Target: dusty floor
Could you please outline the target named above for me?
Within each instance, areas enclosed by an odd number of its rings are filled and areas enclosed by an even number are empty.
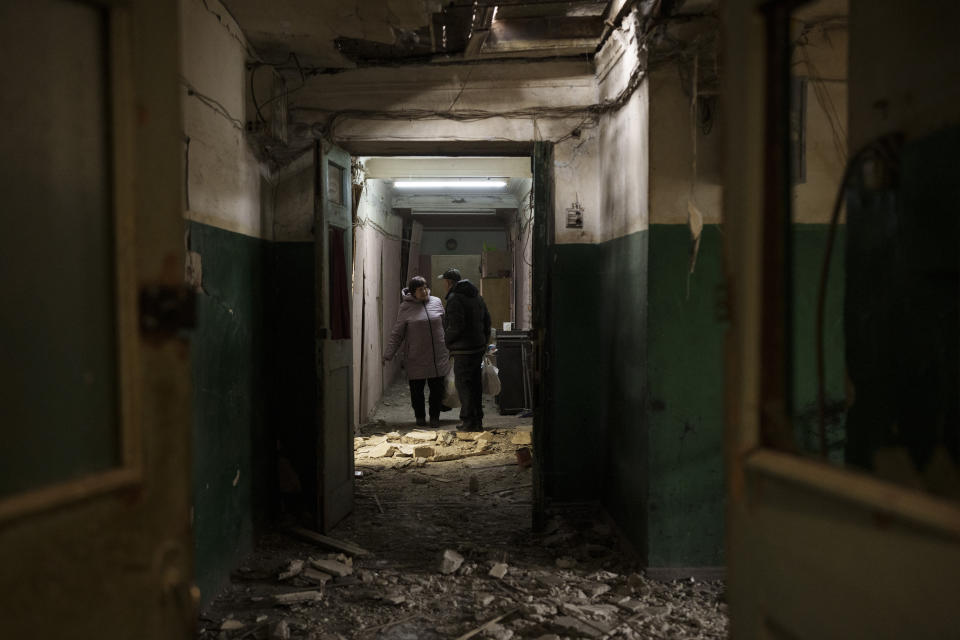
[[[408,639],[459,638],[724,638],[728,629],[722,583],[685,580],[666,584],[645,579],[617,549],[617,542],[608,525],[590,507],[553,516],[543,534],[531,532],[531,470],[518,464],[518,449],[530,449],[531,418],[499,416],[491,403],[485,410],[485,434],[456,433],[456,410],[445,414],[440,430],[415,429],[405,383],[394,385],[356,441],[355,511],[329,534],[364,548],[366,555],[343,554],[283,532],[262,537],[255,553],[235,572],[232,584],[204,611],[199,638]]]

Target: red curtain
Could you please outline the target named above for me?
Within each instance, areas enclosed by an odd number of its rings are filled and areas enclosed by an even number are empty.
[[[329,291],[330,325],[331,339],[350,339],[349,288],[345,250],[345,231],[331,226],[329,230],[328,244],[329,250]]]

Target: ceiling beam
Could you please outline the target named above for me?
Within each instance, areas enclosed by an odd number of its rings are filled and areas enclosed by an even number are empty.
[[[514,157],[372,157],[363,159],[366,178],[392,179],[415,178],[482,178],[493,177],[516,178],[528,178],[532,176],[529,157]]]
[[[418,214],[414,211],[412,216],[415,221],[423,225],[424,229],[431,229],[464,230],[468,228],[477,230],[486,229],[504,229],[510,221],[497,214],[482,215],[465,213],[451,214]]]
[[[604,25],[602,16],[537,16],[536,17],[514,18],[507,20],[498,20],[491,24],[491,35],[498,40],[554,40],[585,39],[598,39],[602,33]]]

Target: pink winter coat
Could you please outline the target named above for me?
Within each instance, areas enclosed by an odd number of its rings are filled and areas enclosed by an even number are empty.
[[[432,296],[421,302],[404,289],[397,320],[392,331],[384,356],[385,360],[391,360],[400,348],[404,344],[405,363],[408,379],[412,380],[446,376],[451,367],[448,350],[445,345],[443,325],[444,309],[439,298]]]

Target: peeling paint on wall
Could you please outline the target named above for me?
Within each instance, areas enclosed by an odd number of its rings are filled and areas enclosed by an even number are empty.
[[[187,251],[185,259],[185,281],[188,287],[198,293],[204,293],[202,283],[202,259],[201,254],[195,251]]]

